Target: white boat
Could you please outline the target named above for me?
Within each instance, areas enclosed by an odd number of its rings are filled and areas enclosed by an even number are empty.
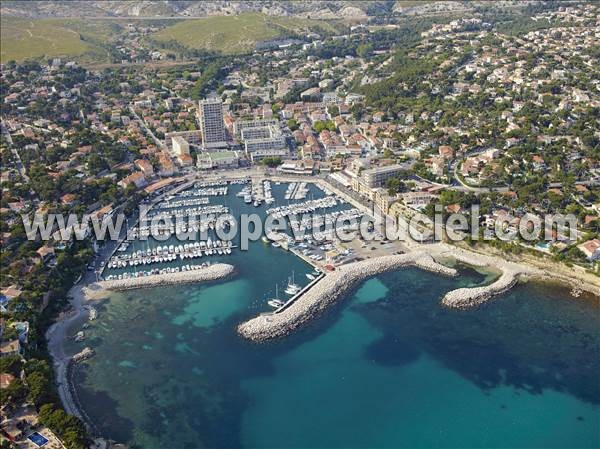
[[[306,276],[309,280],[314,280],[315,278],[315,276],[309,273],[307,273]]]
[[[278,298],[278,287],[276,284],[276,293],[275,298],[273,298],[267,301],[267,304],[272,307],[277,308],[279,308],[285,304],[283,301]]]
[[[290,295],[294,295],[301,291],[301,287],[297,284],[295,283],[294,276],[294,272],[292,272],[292,276],[291,280],[288,280],[288,284],[286,289],[285,292],[286,293]]]
[[[274,308],[278,308],[282,307],[285,303],[281,300],[277,299],[272,299],[267,302],[267,304],[270,306]]]

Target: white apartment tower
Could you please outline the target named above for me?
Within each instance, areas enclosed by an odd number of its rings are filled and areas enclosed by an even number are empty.
[[[206,149],[210,149],[223,148],[227,146],[223,116],[223,109],[222,102],[218,99],[206,99],[199,102],[199,115],[200,127],[202,135],[203,147]]]

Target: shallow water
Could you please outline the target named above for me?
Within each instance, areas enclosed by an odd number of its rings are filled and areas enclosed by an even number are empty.
[[[103,434],[134,448],[280,447],[600,447],[600,298],[571,298],[566,289],[544,284],[519,285],[507,294],[466,312],[441,307],[440,299],[449,289],[490,281],[487,276],[465,268],[458,279],[443,278],[417,269],[406,269],[369,280],[304,329],[281,340],[259,345],[240,339],[234,330],[239,322],[267,310],[266,298],[274,295],[274,285],[285,283],[293,270],[303,285],[311,268],[291,254],[256,241],[250,251],[227,256],[238,272],[232,279],[207,285],[186,285],[118,293],[99,305],[99,319],[91,324],[85,344],[94,347],[97,356],[75,368],[77,391],[86,411]],[[70,349],[82,348],[70,342]]]

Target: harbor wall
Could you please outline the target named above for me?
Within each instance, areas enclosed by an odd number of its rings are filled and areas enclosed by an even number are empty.
[[[421,252],[415,252],[408,254],[385,256],[352,263],[338,267],[335,271],[326,275],[310,289],[308,290],[286,309],[276,314],[261,315],[239,325],[238,332],[241,336],[254,341],[263,341],[283,336],[300,327],[318,315],[330,305],[362,281],[383,272],[391,271],[407,266],[414,266],[443,275],[456,276],[457,270],[439,264],[428,254]]]
[[[134,278],[121,279],[100,281],[96,283],[102,289],[115,291],[154,287],[185,283],[199,282],[203,282],[226,278],[234,273],[234,266],[229,264],[217,263],[200,269],[181,272],[158,274]]]

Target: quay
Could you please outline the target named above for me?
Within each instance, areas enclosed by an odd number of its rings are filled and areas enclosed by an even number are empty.
[[[96,282],[97,288],[108,290],[118,291],[152,287],[157,287],[184,283],[201,282],[205,282],[225,278],[233,274],[234,270],[234,266],[229,264],[218,263],[197,269],[187,271],[175,272],[160,274],[154,274],[146,276],[107,280]]]
[[[298,294],[291,303],[287,304],[274,313],[261,315],[243,323],[238,326],[238,333],[245,338],[258,342],[281,337],[302,326],[322,312],[361,281],[381,273],[401,268],[407,266],[414,266],[443,275],[457,276],[456,270],[437,263],[431,256],[423,252],[415,252],[408,254],[385,256],[352,263],[340,266],[334,271],[325,275]]]

